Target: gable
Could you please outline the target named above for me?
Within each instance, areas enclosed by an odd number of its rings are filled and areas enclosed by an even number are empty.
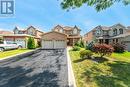
[[[50,32],[43,34],[42,39],[45,40],[67,40],[67,35],[61,33],[55,32]]]

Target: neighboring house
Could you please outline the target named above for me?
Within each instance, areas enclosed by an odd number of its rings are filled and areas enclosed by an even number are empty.
[[[4,37],[3,38],[3,41],[6,41],[7,44],[15,43],[20,44],[23,48],[27,48],[27,42],[29,37],[33,37],[33,36],[25,34],[0,34],[0,36]],[[36,38],[35,41],[37,44]]]
[[[13,32],[8,31],[0,30],[0,43],[3,42],[3,36],[1,35],[9,34],[13,34]]]
[[[80,32],[81,30],[76,26],[72,27],[68,26],[62,26],[58,25],[56,26],[51,30],[54,31],[59,32],[67,35],[67,45],[73,46],[73,45],[81,39]]]
[[[118,43],[122,43],[126,44],[127,47],[126,47],[129,52],[130,50],[130,35],[128,27],[126,27],[121,24],[116,24],[112,26],[111,27],[101,26],[100,25],[96,27],[91,31],[84,35],[84,41],[88,43],[92,41],[95,41],[97,43],[101,43],[99,44],[104,43],[109,44]],[[89,37],[90,35],[91,37],[92,38]],[[91,39],[88,39],[89,38]]]
[[[17,27],[15,27],[13,31],[15,35],[16,34],[24,34],[31,35],[38,39],[41,39],[41,35],[44,33],[33,26],[30,26],[26,29],[20,29]]]
[[[33,26],[30,26],[26,29],[20,29],[17,27],[15,27],[13,31],[15,35],[25,35],[23,34],[33,36],[35,38],[35,42],[40,45],[41,43],[41,37],[43,33],[43,32]],[[22,41],[22,38],[21,39]],[[20,40],[20,42],[21,42],[21,41]]]
[[[7,32],[3,31],[5,32],[1,31],[0,33],[0,37],[3,38],[1,39],[7,42],[8,43],[14,43],[21,44],[23,48],[26,48],[27,46],[27,41],[29,37],[34,37],[35,41],[36,44],[39,45],[41,44],[41,37],[43,33],[44,32],[40,31],[36,28],[32,26],[28,27],[29,28],[22,30],[24,29],[20,29],[17,27],[14,28],[13,32],[11,32],[5,31]]]

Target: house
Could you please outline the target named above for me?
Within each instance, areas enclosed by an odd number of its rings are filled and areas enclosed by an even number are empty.
[[[28,28],[24,29],[20,29],[17,27],[15,27],[13,31],[15,35],[20,35],[18,34],[23,35],[29,35],[34,37],[36,44],[40,45],[41,43],[41,37],[43,33],[42,31],[41,31],[37,28],[33,26],[29,26]],[[22,39],[21,38],[21,40],[22,40]]]
[[[105,26],[102,26],[100,25],[96,27],[92,30],[86,34],[84,36],[84,40],[87,44],[88,43],[92,41],[94,41],[96,43],[101,43],[99,44],[103,43],[108,44],[118,43],[122,43],[126,44],[126,48],[129,52],[130,50],[130,38],[129,40],[130,36],[130,33],[128,27],[126,27],[121,24],[116,24],[114,25],[109,27]]]
[[[66,34],[54,31],[50,31],[52,32],[44,33],[42,36],[42,41],[41,46],[42,44],[42,49],[62,49],[67,47],[67,35]]]
[[[3,38],[3,41],[6,41],[7,44],[14,43],[20,44],[22,47],[23,48],[27,48],[27,42],[29,37],[33,37],[33,36],[25,34],[0,34],[0,36],[4,37]],[[36,44],[37,42],[37,40],[35,39]]]
[[[2,40],[6,41],[8,43],[14,43],[14,42],[18,44],[22,45],[23,48],[26,48],[27,46],[27,41],[29,37],[34,37],[35,43],[38,45],[42,44],[41,43],[41,36],[43,33],[43,32],[36,28],[32,26],[30,26],[26,29],[21,29],[17,27],[14,28],[13,32],[5,31],[7,32],[3,31],[5,32],[1,31],[0,33],[0,37],[2,37]]]
[[[72,27],[68,26],[64,26],[59,25],[55,26],[52,30],[53,31],[59,32],[67,35],[67,45],[72,46],[81,39],[80,32],[81,30],[76,26]]]
[[[13,32],[8,31],[0,30],[0,43],[3,42],[3,36],[1,35],[9,34],[13,34]]]

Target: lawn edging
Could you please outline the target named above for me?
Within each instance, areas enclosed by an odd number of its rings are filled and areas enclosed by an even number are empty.
[[[77,87],[76,84],[75,78],[72,66],[70,57],[69,52],[70,48],[68,46],[67,49],[67,56],[68,68],[68,81],[69,87]]]
[[[35,49],[31,51],[25,52],[18,54],[10,56],[0,59],[0,62],[6,61],[4,62],[8,61],[11,61],[12,59],[15,60],[13,59],[18,60],[33,54],[40,49],[38,48],[36,49]]]

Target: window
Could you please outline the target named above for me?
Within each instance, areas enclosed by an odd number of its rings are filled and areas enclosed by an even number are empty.
[[[117,29],[115,29],[114,28],[113,33],[114,36],[117,35]]]
[[[63,33],[63,29],[60,29],[59,32],[62,33]]]
[[[116,39],[116,43],[118,43],[118,39]]]
[[[98,36],[99,35],[101,34],[101,30],[97,30],[96,32]]]
[[[15,33],[16,34],[20,33],[19,32],[16,28]]]
[[[77,34],[77,29],[74,29],[73,32],[73,34]]]
[[[120,34],[123,34],[123,29],[119,29]]]

